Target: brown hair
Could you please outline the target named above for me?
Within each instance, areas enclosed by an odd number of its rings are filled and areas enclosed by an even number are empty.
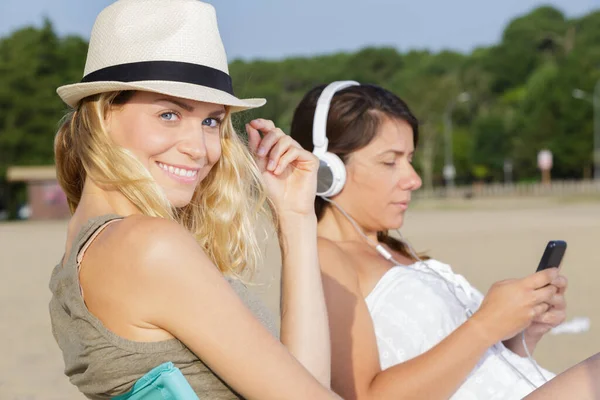
[[[350,154],[368,145],[375,137],[384,118],[398,119],[407,122],[412,128],[415,148],[417,144],[419,132],[417,119],[412,113],[405,102],[393,93],[376,85],[362,85],[347,88],[336,93],[331,102],[329,110],[326,131],[328,142],[328,152],[337,154],[345,164]],[[290,135],[305,149],[313,151],[313,120],[318,99],[326,85],[321,85],[314,88],[307,93],[296,108],[292,122]],[[387,231],[381,231],[376,234],[379,241],[387,245],[394,250],[411,259],[414,258],[404,243],[390,236]],[[315,198],[315,211],[318,219],[322,218],[325,208],[330,205],[319,197]]]

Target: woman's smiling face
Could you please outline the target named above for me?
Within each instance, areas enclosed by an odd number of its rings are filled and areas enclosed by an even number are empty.
[[[109,114],[108,119],[109,132],[116,144],[128,150],[144,165],[155,180],[162,188],[172,206],[183,207],[190,202],[197,186],[207,175],[221,157],[221,124],[226,114],[225,106],[183,99],[155,93],[137,91],[124,105],[114,107]]]

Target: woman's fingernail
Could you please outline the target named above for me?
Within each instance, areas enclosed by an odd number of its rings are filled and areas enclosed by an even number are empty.
[[[268,162],[267,169],[271,171],[275,168],[275,161],[271,160]]]
[[[266,152],[265,148],[262,148],[262,147],[258,149],[257,153],[259,156],[263,156],[267,153]]]

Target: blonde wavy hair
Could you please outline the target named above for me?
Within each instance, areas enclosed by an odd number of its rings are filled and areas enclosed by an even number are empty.
[[[147,170],[129,151],[114,144],[108,133],[104,120],[111,108],[125,104],[133,92],[111,92],[92,96],[81,101],[79,105],[65,116],[56,135],[54,146],[58,181],[66,194],[71,213],[74,213],[80,201],[86,177],[100,184],[116,188],[140,210],[143,215],[165,218],[179,222],[193,235],[211,259],[224,274],[241,277],[242,273],[253,273],[261,258],[260,242],[256,228],[258,219],[265,217],[272,222],[278,232],[277,218],[271,202],[268,198],[257,166],[246,145],[235,132],[228,109],[221,126],[221,141],[222,153],[220,159],[198,186],[189,204],[177,210],[171,206],[164,192]]]

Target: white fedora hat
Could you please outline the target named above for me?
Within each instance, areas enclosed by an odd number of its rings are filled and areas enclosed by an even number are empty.
[[[135,90],[155,92],[181,98],[230,106],[233,112],[262,106],[266,103],[266,99],[238,99],[234,94],[225,51],[219,33],[215,10],[212,5],[196,0],[119,0],[106,8],[98,15],[91,34],[83,78],[81,82],[59,87],[57,92],[63,101],[74,108],[82,98],[99,93],[124,90]]]

